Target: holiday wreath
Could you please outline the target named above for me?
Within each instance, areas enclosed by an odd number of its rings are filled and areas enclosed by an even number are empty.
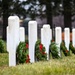
[[[72,44],[72,42],[70,42],[69,49],[73,52],[71,53],[75,54],[75,48]]]
[[[54,58],[59,58],[58,51],[59,47],[58,49],[57,45],[54,40],[51,40],[51,43],[49,47],[50,54],[52,55],[52,58],[56,59]]]
[[[45,46],[44,48],[43,43],[42,45],[40,40],[38,40],[37,42],[36,40],[35,49],[35,60],[39,61],[46,60],[47,60],[47,53],[45,51]]]
[[[18,64],[21,63],[29,63],[30,61],[28,50],[28,42],[20,42],[17,48],[16,55],[16,59]]]
[[[66,45],[65,47],[65,43],[66,42],[62,41],[60,46],[60,50],[62,50],[65,56],[69,56],[70,54],[70,50],[67,50]]]

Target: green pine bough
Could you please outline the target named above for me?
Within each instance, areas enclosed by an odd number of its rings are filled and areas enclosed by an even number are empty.
[[[36,40],[35,49],[35,60],[38,61],[43,61],[47,60],[47,53],[44,51],[46,51],[44,45],[43,47],[43,43],[42,45],[40,40],[38,40],[37,42]]]
[[[70,42],[69,49],[73,52],[71,53],[75,54],[75,48],[72,44],[72,42]]]
[[[49,47],[50,54],[51,54],[53,59],[57,58],[58,59],[59,58],[58,51],[59,48],[58,48],[56,43],[54,41],[52,42],[51,40],[51,43]]]
[[[30,61],[29,55],[28,44],[27,42],[20,42],[17,48],[16,55],[17,64],[22,63],[29,63]]]
[[[63,40],[60,45],[60,49],[64,54],[65,56],[69,56],[70,54],[70,50],[67,50],[66,45],[65,47],[65,42]]]

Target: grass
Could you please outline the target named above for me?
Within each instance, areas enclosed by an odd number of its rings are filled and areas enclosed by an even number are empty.
[[[0,68],[4,66],[8,66],[8,54],[6,53],[0,53]]]
[[[75,75],[75,55],[71,54],[73,55],[66,57],[65,56],[61,59],[51,59],[48,61],[46,61],[42,62],[44,61],[33,63],[34,64],[29,63],[31,64],[21,64],[14,67],[9,67],[8,64],[8,54],[6,53],[2,54],[0,54],[0,75]]]

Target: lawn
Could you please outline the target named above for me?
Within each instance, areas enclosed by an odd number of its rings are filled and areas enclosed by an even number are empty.
[[[75,55],[71,54],[71,56],[65,57],[65,56],[61,59],[51,59],[48,61],[46,61],[42,62],[44,61],[33,63],[34,64],[29,63],[31,64],[22,64],[18,65],[15,67],[9,67],[8,64],[8,54],[6,53],[2,53],[4,54],[0,54],[0,75],[75,75]]]

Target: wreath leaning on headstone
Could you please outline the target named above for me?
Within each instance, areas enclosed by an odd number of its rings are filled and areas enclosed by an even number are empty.
[[[43,43],[42,45],[40,40],[38,40],[37,42],[36,40],[35,49],[35,60],[38,61],[42,61],[47,60],[47,53],[45,51],[45,46],[44,48]]]
[[[72,44],[72,42],[70,42],[69,49],[73,52],[71,53],[75,54],[75,48]]]
[[[62,41],[60,46],[60,50],[62,50],[65,56],[69,56],[70,54],[70,50],[67,50],[66,45],[65,47],[65,43],[66,42]]]
[[[20,42],[17,48],[16,55],[16,59],[18,64],[21,63],[29,63],[30,61],[28,50],[28,42]]]
[[[52,40],[50,45],[49,48],[50,54],[51,54],[53,59],[58,58],[59,58],[58,52],[58,48],[56,43]]]

